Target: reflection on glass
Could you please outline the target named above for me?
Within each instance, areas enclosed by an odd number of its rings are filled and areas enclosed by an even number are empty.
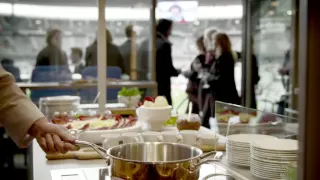
[[[23,4],[19,2],[14,4],[6,3],[0,3],[0,59],[4,68],[13,74],[18,81],[37,83],[62,82],[67,82],[81,86],[85,84],[97,82],[97,41],[96,37],[97,31],[97,20],[98,16],[96,4],[86,2],[84,6],[80,6],[66,2],[62,2],[53,6],[49,4]],[[107,39],[107,45],[108,73],[106,76],[110,82],[121,80],[151,80],[152,70],[149,66],[152,62],[151,49],[152,51],[150,12],[149,4],[141,6],[137,6],[134,4],[119,5],[118,1],[108,1],[106,9]],[[31,96],[35,103],[39,98],[44,96],[67,95],[80,95],[83,103],[92,102],[97,94],[97,89],[83,89],[75,91],[72,89],[38,90],[31,90]],[[109,102],[116,102],[118,89],[108,89],[107,95]],[[146,68],[139,66],[141,57],[146,59]],[[146,47],[140,48],[144,40],[146,40]],[[143,50],[143,54],[139,54],[141,48]],[[138,78],[144,75],[144,78]]]
[[[251,1],[251,10],[252,16],[251,23],[253,37],[254,53],[258,62],[260,78],[257,88],[258,109],[274,112],[284,115],[285,109],[289,106],[288,101],[289,103],[290,91],[289,92],[290,82],[289,77],[292,61],[290,55],[292,24],[292,0],[282,0],[280,1]]]

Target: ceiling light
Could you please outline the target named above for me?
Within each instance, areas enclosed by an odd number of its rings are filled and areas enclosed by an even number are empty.
[[[291,16],[292,15],[292,11],[290,9],[289,11],[288,9],[287,14]]]
[[[48,19],[57,19],[80,20],[98,20],[98,10],[96,7],[66,6],[60,6],[38,5],[20,4],[0,3],[0,15],[13,15],[17,17],[39,18]],[[243,14],[243,9],[242,5],[228,5],[226,6],[198,6],[197,11],[197,18],[201,20],[204,19],[235,19],[242,18]],[[133,20],[139,20],[150,21],[150,8],[135,8],[113,7],[106,7],[106,19],[109,21],[118,21],[125,20],[130,22],[131,24]],[[162,17],[157,16],[158,19]],[[155,14],[159,15],[159,12]]]

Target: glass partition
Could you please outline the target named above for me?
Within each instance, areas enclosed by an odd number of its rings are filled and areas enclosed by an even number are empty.
[[[285,115],[285,108],[289,107],[290,96],[292,95],[291,86],[292,80],[290,77],[290,72],[293,65],[293,60],[291,48],[293,47],[294,40],[291,39],[294,31],[294,22],[292,17],[293,13],[293,0],[265,0],[263,1],[250,1],[251,18],[250,22],[252,45],[251,43],[252,48],[250,51],[255,57],[252,61],[252,67],[256,63],[259,73],[259,82],[255,85],[256,81],[251,83],[256,86],[255,90],[257,101],[258,109]]]
[[[298,133],[296,129],[287,130],[289,126],[297,122],[297,119],[293,117],[285,116],[268,112],[262,111],[256,109],[248,108],[241,106],[216,101],[215,106],[215,116],[216,122],[212,122],[211,127],[218,129],[219,133],[226,136],[234,134],[265,134],[275,136],[281,138],[296,138]]]
[[[31,98],[37,105],[41,97],[64,95],[76,95],[81,97],[81,103],[92,103],[97,95],[97,50],[98,8],[96,2],[83,2],[75,3],[70,1],[49,3],[24,3],[19,1],[15,3],[0,3],[0,58],[3,67],[14,75],[19,85]],[[152,2],[138,3],[123,3],[113,0],[106,2],[105,14],[107,34],[107,47],[106,52],[108,61],[107,82],[108,89],[107,93],[108,103],[116,103],[118,92],[121,88],[139,88],[144,92],[148,89],[155,90],[156,84],[153,80],[153,57],[152,53],[153,45],[153,29],[154,21],[152,17]],[[150,95],[155,94],[151,90]]]

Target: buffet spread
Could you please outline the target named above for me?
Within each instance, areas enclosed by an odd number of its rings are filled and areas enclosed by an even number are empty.
[[[79,139],[75,142],[79,145],[79,150],[65,154],[46,154],[47,160],[68,159],[88,160],[104,158],[111,171],[111,176],[121,179],[147,179],[153,177],[157,179],[169,178],[174,179],[198,179],[201,166],[207,163],[219,163],[223,158],[221,151],[226,151],[227,162],[232,166],[239,166],[247,168],[254,177],[273,180],[285,179],[290,165],[296,161],[297,141],[278,139],[275,134],[283,132],[285,121],[282,117],[276,115],[268,114],[238,106],[219,102],[216,103],[216,113],[213,131],[201,126],[201,119],[199,115],[190,113],[179,115],[172,114],[172,108],[164,97],[147,97],[141,102],[137,102],[136,115],[113,114],[108,109],[103,115],[93,110],[81,110],[79,102],[77,97],[65,97],[47,98],[42,100],[45,111],[52,113],[47,115],[52,123],[64,126]],[[279,143],[279,148],[272,148],[271,143]],[[56,111],[59,103],[65,106]],[[231,174],[222,174],[225,176],[234,179]],[[129,105],[133,106],[130,99]],[[53,114],[51,107],[55,109]],[[290,172],[292,173],[292,166]]]

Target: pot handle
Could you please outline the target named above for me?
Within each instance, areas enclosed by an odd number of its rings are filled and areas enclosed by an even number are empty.
[[[193,171],[199,168],[201,165],[206,164],[218,162],[220,162],[223,156],[223,153],[221,152],[216,152],[216,154],[214,158],[213,159],[209,159],[198,162],[200,163],[191,164],[189,168],[192,172]],[[199,158],[202,159],[208,156],[213,154],[213,152],[211,153],[207,153],[207,154],[202,156],[202,157]]]
[[[85,141],[77,140],[76,140],[74,144],[77,145],[83,145],[92,147],[95,151],[103,157],[107,162],[109,165],[109,160],[110,160],[106,153],[107,153],[107,150],[93,143]]]
[[[220,156],[220,153],[223,153],[219,151],[212,151],[207,153],[206,153],[201,156],[200,159],[203,159],[209,156],[216,154],[216,156]]]
[[[211,174],[206,176],[201,180],[206,180],[212,177],[223,176],[231,179],[232,180],[236,180],[234,177],[228,174],[222,174],[216,173],[218,174]]]

